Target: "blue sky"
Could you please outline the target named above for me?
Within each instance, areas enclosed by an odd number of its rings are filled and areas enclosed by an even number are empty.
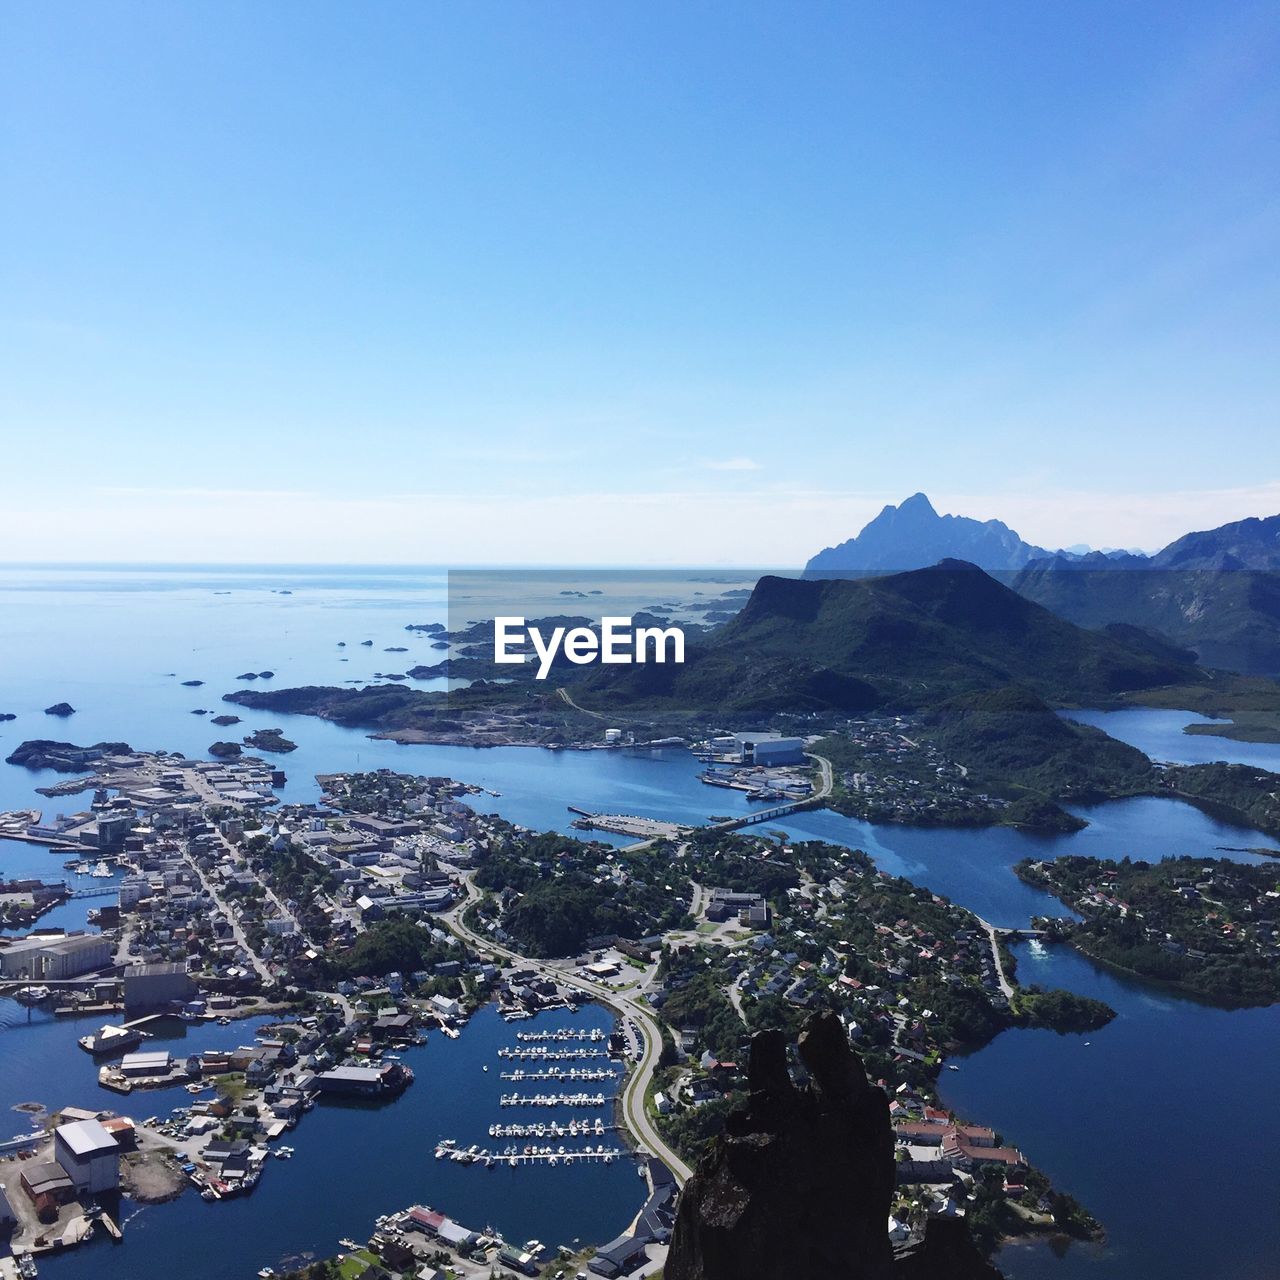
[[[1005,518],[1033,542],[1156,546],[1186,529],[1280,509],[1280,10],[1266,4],[425,4],[15,4],[0,47],[0,422],[9,474],[0,522],[4,558],[792,563],[852,533],[882,505],[924,488],[940,508]]]

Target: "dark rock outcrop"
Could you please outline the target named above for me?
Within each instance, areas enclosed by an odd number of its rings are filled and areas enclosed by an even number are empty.
[[[235,715],[227,714],[221,714],[212,718],[211,723],[223,727],[233,725],[241,722],[241,718]]]
[[[933,1230],[908,1253],[895,1257],[886,1229],[895,1183],[894,1143],[885,1093],[870,1083],[836,1016],[822,1013],[810,1019],[797,1047],[812,1084],[798,1089],[789,1078],[786,1041],[780,1032],[757,1032],[751,1043],[748,1104],[728,1116],[725,1130],[684,1189],[665,1271],[666,1280],[780,1280],[795,1276],[839,1276],[844,1280],[991,1280],[999,1275],[979,1256],[963,1224]]]
[[[255,731],[244,738],[244,744],[256,750],[279,753],[287,753],[297,749],[297,744],[284,736],[283,731],[278,728],[264,728]]]
[[[131,748],[126,742],[100,742],[88,747],[81,747],[71,743],[51,740],[27,740],[20,744],[6,759],[6,763],[34,770],[46,769],[69,773],[90,771],[93,762],[105,755],[130,754]]]
[[[208,747],[209,754],[217,758],[228,759],[238,758],[243,753],[240,743],[225,741],[216,741]]]
[[[44,709],[44,714],[59,717],[67,717],[75,714],[75,708],[65,701],[56,703]]]

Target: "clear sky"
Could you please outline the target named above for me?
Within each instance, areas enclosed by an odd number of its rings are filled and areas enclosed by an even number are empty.
[[[941,510],[1004,518],[1034,543],[1157,546],[1187,529],[1280,510],[1280,10],[1273,3],[1070,3],[515,3],[31,3],[6,5],[0,42],[0,432],[4,444],[0,558],[791,564],[852,533],[883,504],[923,488]]]

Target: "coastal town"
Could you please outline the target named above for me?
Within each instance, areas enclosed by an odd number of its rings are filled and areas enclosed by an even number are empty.
[[[986,1248],[1019,1233],[1097,1234],[1097,1224],[994,1131],[951,1114],[938,1100],[935,1080],[953,1050],[979,1045],[1018,1020],[1035,1025],[1035,1004],[1008,980],[997,934],[969,912],[877,869],[864,854],[827,844],[787,842],[757,823],[723,822],[700,828],[592,814],[592,823],[633,842],[617,845],[524,830],[467,804],[479,787],[389,771],[321,774],[315,803],[280,803],[281,770],[253,756],[202,761],[110,743],[85,748],[43,741],[18,748],[16,758],[70,775],[44,789],[52,800],[87,795],[88,808],[52,818],[33,810],[0,814],[0,835],[43,845],[63,861],[63,880],[7,887],[29,932],[0,940],[0,992],[74,1022],[101,1092],[31,1102],[32,1130],[7,1142],[0,1170],[10,1265],[30,1275],[43,1253],[122,1233],[121,1197],[160,1202],[187,1192],[213,1202],[251,1194],[262,1178],[288,1178],[289,1138],[318,1104],[389,1106],[416,1082],[408,1057],[430,1037],[457,1038],[476,1011],[491,1006],[515,1028],[596,1007],[613,1020],[592,1030],[521,1030],[485,1069],[497,1089],[487,1142],[441,1137],[435,1158],[479,1169],[634,1163],[649,1191],[644,1206],[617,1238],[590,1246],[507,1240],[490,1226],[459,1226],[444,1206],[389,1207],[365,1243],[344,1242],[340,1274],[452,1274],[645,1275],[661,1267],[681,1185],[743,1091],[745,1041],[764,1026],[794,1029],[814,1010],[835,1010],[871,1075],[890,1097],[899,1189],[888,1230],[896,1243],[909,1242],[932,1216],[966,1216]],[[824,793],[831,768],[800,739],[764,732],[714,737],[699,745],[710,787],[735,787],[771,809]],[[241,1043],[176,1056],[152,1039],[157,1023],[175,1019],[192,1027],[253,1028]],[[81,894],[94,894],[93,931],[40,929],[38,915]],[[148,1115],[148,1091],[181,1088],[187,1100],[164,1114]]]

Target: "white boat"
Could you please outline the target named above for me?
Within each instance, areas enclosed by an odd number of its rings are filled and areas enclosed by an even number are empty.
[[[28,985],[18,989],[14,998],[25,1005],[34,1005],[49,999],[53,993],[50,988],[39,985]]]
[[[100,879],[111,878],[113,872],[105,861],[100,860],[93,868],[90,873],[91,877]]]

